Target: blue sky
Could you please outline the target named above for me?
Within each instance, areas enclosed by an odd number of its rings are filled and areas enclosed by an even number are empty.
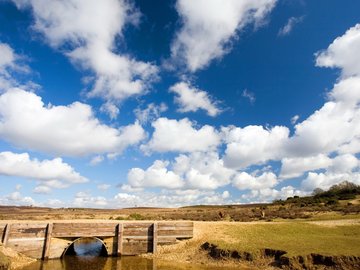
[[[359,160],[360,144],[360,1],[254,0],[176,0],[168,1],[124,0],[88,1],[2,0],[0,4],[0,182],[0,203],[8,205],[33,205],[59,207],[97,207],[112,208],[134,206],[176,206],[196,204],[228,204],[270,201],[291,196],[308,194],[317,187],[325,189],[344,180],[360,184]]]

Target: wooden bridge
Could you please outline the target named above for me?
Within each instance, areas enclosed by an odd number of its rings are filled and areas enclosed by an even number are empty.
[[[63,256],[68,250],[74,248],[74,243],[80,239],[85,238],[94,238],[102,242],[108,256],[135,255],[151,252],[156,252],[157,245],[173,244],[179,239],[188,239],[193,237],[193,222],[177,222],[125,222],[121,223],[107,222],[96,223],[92,222],[70,223],[63,222],[49,223],[16,223],[0,224],[0,234],[2,231],[2,244],[30,257],[38,259],[59,258]]]

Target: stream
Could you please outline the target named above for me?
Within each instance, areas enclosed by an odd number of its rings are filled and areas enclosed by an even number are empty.
[[[212,267],[200,265],[187,264],[183,264],[176,262],[166,262],[158,260],[153,260],[135,256],[113,257],[102,257],[103,247],[100,241],[86,239],[83,241],[77,241],[74,246],[75,254],[66,254],[60,259],[52,259],[45,261],[38,261],[23,268],[20,270],[171,270],[183,270],[187,269],[194,270],[215,270],[220,268],[218,267]],[[222,270],[233,270],[236,268],[225,268],[221,267]],[[237,266],[236,269],[240,269]]]

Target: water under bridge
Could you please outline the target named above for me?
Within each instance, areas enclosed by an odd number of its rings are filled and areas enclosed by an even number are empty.
[[[9,247],[18,252],[37,259],[60,258],[70,249],[74,249],[74,243],[80,239],[87,238],[94,238],[101,241],[108,256],[135,255],[152,252],[156,252],[157,245],[174,244],[177,240],[184,239],[188,239],[193,237],[193,223],[185,221],[143,222],[127,222],[117,223],[110,221],[106,222],[78,222],[74,221],[72,222],[36,223],[37,222],[19,223],[12,223],[0,224],[0,232],[2,236],[2,243],[4,247]]]

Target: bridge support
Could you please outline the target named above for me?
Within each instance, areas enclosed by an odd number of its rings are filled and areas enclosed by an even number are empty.
[[[71,244],[77,239],[90,237],[99,239],[104,245],[109,256],[136,255],[151,252],[155,253],[158,245],[171,244],[175,243],[179,239],[185,239],[192,238],[193,234],[193,222],[127,222],[119,223],[111,222],[93,223],[88,222],[76,223],[66,222],[59,223],[22,223],[0,224],[0,233],[2,233],[2,244],[11,248],[30,257],[38,259],[45,259],[60,258]]]

